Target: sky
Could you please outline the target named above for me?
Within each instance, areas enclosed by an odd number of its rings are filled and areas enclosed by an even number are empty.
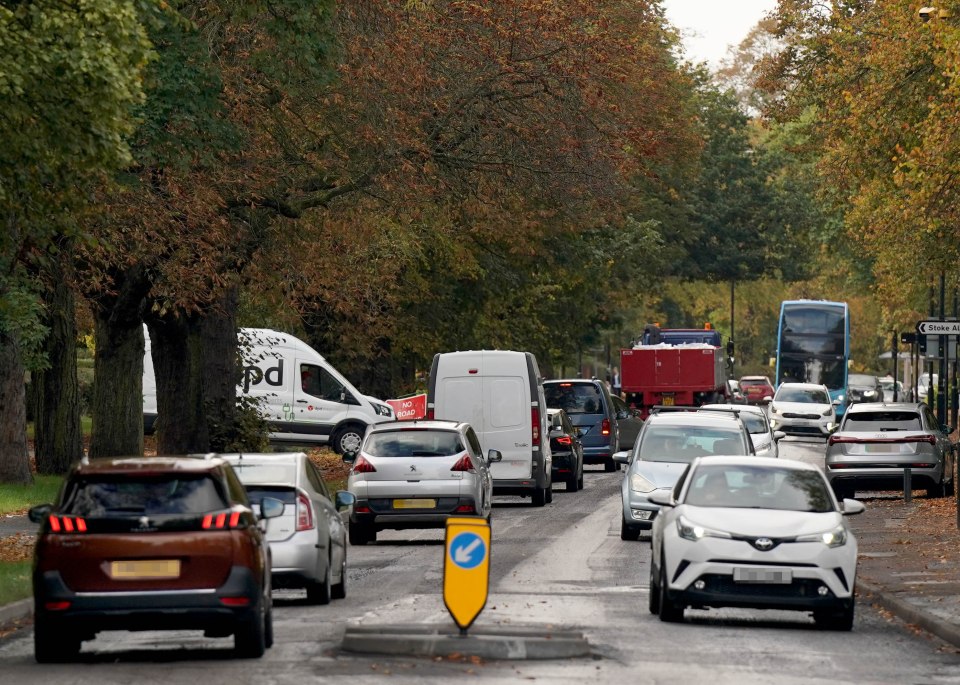
[[[706,61],[714,69],[726,55],[728,47],[738,45],[765,13],[776,7],[776,0],[662,0],[668,20],[680,30],[688,59],[694,62]]]

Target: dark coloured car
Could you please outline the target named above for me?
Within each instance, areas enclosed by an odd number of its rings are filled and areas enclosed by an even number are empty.
[[[56,505],[40,505],[30,510],[30,520],[41,524],[35,551],[33,578],[35,613],[35,658],[39,663],[74,659],[85,641],[106,630],[203,630],[208,638],[233,636],[237,656],[259,658],[273,642],[269,549],[260,523],[251,508],[245,490],[229,463],[217,458],[159,458],[86,459],[70,469]],[[261,503],[264,519],[279,516],[284,504],[267,497]]]
[[[765,404],[769,402],[768,398],[773,397],[775,391],[769,378],[765,376],[745,376],[740,379],[739,384],[740,389],[743,399],[749,404]]]
[[[643,420],[640,416],[640,411],[630,407],[619,396],[613,395],[611,397],[615,411],[616,419],[619,430],[619,443],[618,450],[628,450],[632,448],[643,425]]]
[[[857,403],[849,407],[839,430],[829,437],[825,460],[826,475],[838,498],[852,498],[858,490],[903,490],[905,468],[911,468],[912,482],[918,488],[926,488],[929,496],[940,497],[954,494],[954,448],[949,438],[950,427],[941,425],[929,407],[921,403]]]
[[[607,472],[618,470],[618,466],[613,459],[613,454],[618,451],[620,440],[616,414],[610,394],[604,382],[597,379],[567,379],[543,381],[547,408],[564,409],[573,424],[580,429],[585,464],[603,464]]]
[[[583,488],[583,453],[580,437],[580,431],[572,423],[564,410],[554,409],[548,409],[548,427],[552,457],[552,472],[553,482],[564,482],[568,492],[574,492]]]
[[[879,402],[883,401],[883,388],[878,377],[874,375],[864,374],[849,374],[847,388],[847,397],[848,403],[861,402]]]

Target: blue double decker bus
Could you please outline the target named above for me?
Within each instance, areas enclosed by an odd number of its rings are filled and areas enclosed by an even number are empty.
[[[849,309],[846,303],[821,300],[782,301],[777,336],[776,385],[786,382],[805,382],[823,384],[829,389],[832,399],[841,401],[835,410],[839,419],[845,411],[848,364],[850,349]]]

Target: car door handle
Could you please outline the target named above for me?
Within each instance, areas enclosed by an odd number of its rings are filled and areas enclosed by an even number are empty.
[[[296,402],[301,404],[305,404],[309,403],[307,401],[302,399],[297,399]]]

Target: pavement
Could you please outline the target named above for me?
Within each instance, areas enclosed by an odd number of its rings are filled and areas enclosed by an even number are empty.
[[[956,499],[930,500],[917,493],[911,504],[893,493],[867,493],[862,497],[867,511],[849,520],[860,545],[857,587],[859,605],[873,604],[912,627],[933,634],[960,650],[960,529],[956,522]],[[409,626],[348,626],[342,646],[345,651],[378,653],[393,652],[429,656],[457,653],[491,659],[549,659],[585,655],[590,649],[580,633],[567,632],[472,630],[469,638],[463,638],[445,628],[422,625],[415,635]],[[0,607],[0,628],[10,628],[27,622],[32,614],[32,600],[23,600]],[[17,534],[32,534],[37,528],[24,516],[0,516],[0,539]]]

